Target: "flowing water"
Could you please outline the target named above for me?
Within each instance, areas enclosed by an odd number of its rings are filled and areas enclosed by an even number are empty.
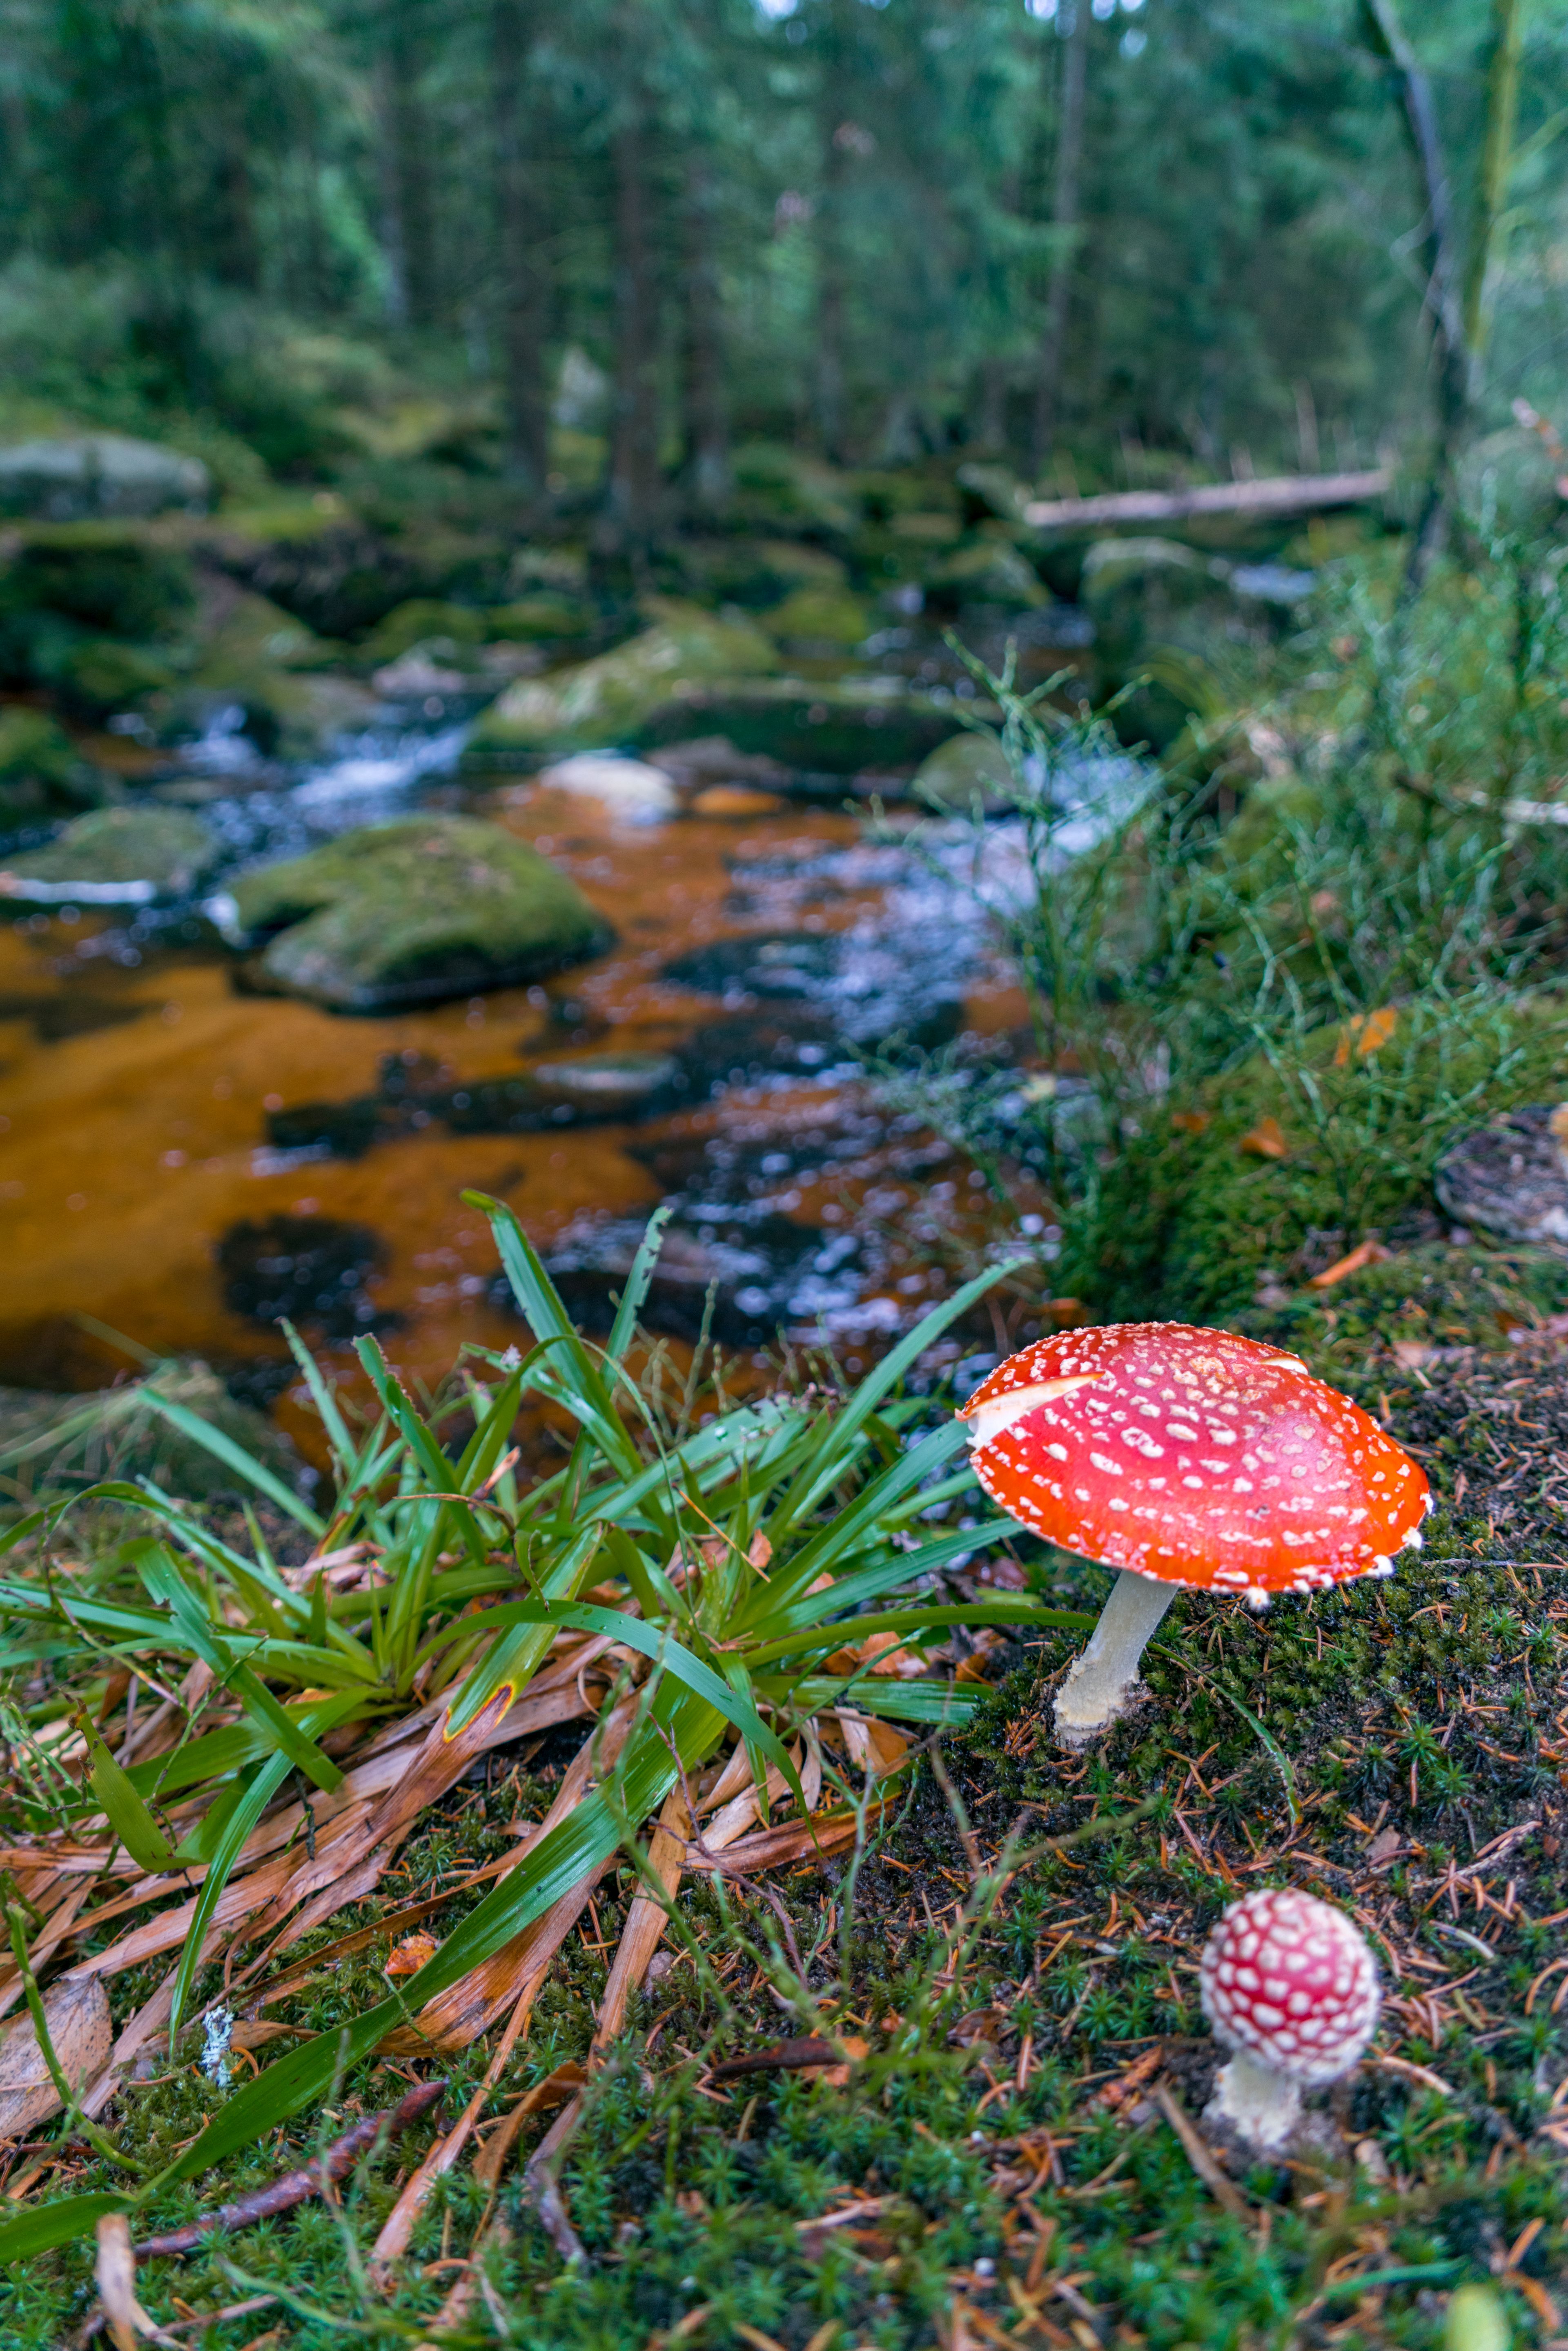
[[[881,1345],[948,1287],[952,1234],[984,1230],[983,1193],[967,1164],[867,1088],[861,1054],[896,1035],[925,1043],[1021,1033],[1026,1007],[989,941],[984,896],[1021,887],[1017,834],[993,825],[977,874],[972,838],[872,841],[855,816],[812,804],[630,823],[601,803],[531,783],[473,791],[455,775],[462,716],[441,705],[399,711],[318,766],[287,774],[264,765],[225,714],[163,792],[200,806],[224,842],[225,862],[203,912],[63,907],[0,926],[0,1209],[6,1229],[0,1379],[34,1388],[97,1386],[125,1364],[106,1331],[157,1355],[200,1355],[260,1398],[287,1386],[277,1315],[290,1313],[348,1374],[353,1336],[372,1328],[405,1374],[434,1383],[466,1340],[504,1346],[517,1335],[483,1216],[461,1201],[474,1188],[513,1206],[585,1322],[601,1322],[651,1208],[667,1199],[674,1213],[648,1320],[679,1343],[711,1327],[728,1348],[828,1341],[844,1356]],[[226,874],[413,807],[473,808],[527,837],[570,874],[615,929],[611,952],[549,982],[377,1019],[344,1019],[297,1001],[245,993],[219,936]],[[531,1074],[556,1103],[541,1123]]]

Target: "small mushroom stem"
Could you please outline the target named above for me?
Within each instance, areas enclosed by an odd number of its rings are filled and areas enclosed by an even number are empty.
[[[1075,1662],[1059,1693],[1053,1713],[1057,1736],[1068,1747],[1081,1746],[1111,1725],[1125,1710],[1145,1647],[1175,1599],[1178,1585],[1124,1569],[1119,1574],[1084,1651]]]
[[[1290,2138],[1301,2111],[1301,2089],[1296,2079],[1266,2065],[1246,2050],[1238,2050],[1218,2074],[1213,2098],[1205,2112],[1205,2120],[1228,2122],[1242,2139],[1261,2149],[1277,2149]]]

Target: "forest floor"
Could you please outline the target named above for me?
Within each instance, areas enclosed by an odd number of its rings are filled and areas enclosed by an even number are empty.
[[[1568,2340],[1568,1600],[1556,1487],[1568,1441],[1568,1360],[1550,1338],[1486,1353],[1466,1347],[1405,1374],[1385,1355],[1366,1380],[1440,1490],[1425,1550],[1396,1576],[1247,1616],[1188,1594],[1149,1656],[1147,1704],[1086,1760],[1054,1749],[1045,1706],[1061,1653],[995,1652],[1007,1675],[973,1725],[920,1766],[902,1807],[857,1855],[778,1878],[788,1929],[755,1892],[688,1878],[678,1906],[686,1942],[666,1950],[549,2175],[527,2168],[551,2121],[548,2092],[494,2191],[465,2163],[437,2185],[390,2286],[366,2276],[367,2251],[434,2119],[363,2161],[331,2198],[138,2269],[138,2294],[168,2341],[309,2351],[339,2339],[419,2343],[457,2282],[469,2279],[468,2314],[443,2341],[550,2346],[833,2346],[1437,2345],[1455,2285],[1494,2280],[1524,2343]],[[1376,2050],[1326,2101],[1338,2152],[1227,2173],[1197,2132],[1218,2057],[1196,2001],[1197,1958],[1218,1910],[1254,1883],[1298,1885],[1351,1909],[1375,1944],[1385,1981]],[[276,2032],[328,2029],[385,1994],[384,1961],[413,1911],[440,1936],[467,1906],[441,1889],[503,1848],[507,1822],[541,1810],[578,1734],[565,1729],[517,1761],[497,1752],[431,1813],[379,1897],[334,1917],[288,1956],[294,1992],[265,2011]],[[562,1957],[486,2110],[493,2117],[589,2053],[595,2007],[626,1900],[612,1892]],[[144,2216],[168,2229],[308,2159],[355,2117],[390,2106],[435,2067],[366,2064],[307,2129],[278,2133]],[[0,2287],[8,2346],[74,2345],[94,2303],[90,2246],[44,2254]],[[122,2145],[167,2152],[200,2128],[214,2093],[193,2063],[126,2092]],[[846,2066],[712,2076],[714,2067],[812,2032],[839,2037]],[[41,2148],[47,2193],[110,2186],[109,2170],[81,2147]],[[489,2059],[482,2042],[450,2064],[446,2115],[466,2101]],[[1046,1598],[1093,1603],[1103,1573],[1064,1560]],[[788,2011],[758,1960],[800,1959],[802,1991]],[[152,1972],[117,1980],[117,2011],[147,1996]]]

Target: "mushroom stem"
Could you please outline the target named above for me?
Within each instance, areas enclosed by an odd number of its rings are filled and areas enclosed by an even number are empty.
[[[1264,2064],[1245,2050],[1238,2050],[1216,2077],[1215,2095],[1206,2111],[1205,2119],[1228,2122],[1240,2137],[1261,2149],[1274,2149],[1283,2145],[1295,2127],[1301,2107],[1301,2088],[1295,2079]]]
[[[1063,1683],[1055,1703],[1054,1722],[1058,1738],[1068,1747],[1079,1747],[1110,1726],[1125,1710],[1145,1647],[1174,1600],[1179,1586],[1125,1568],[1120,1572],[1090,1640]]]

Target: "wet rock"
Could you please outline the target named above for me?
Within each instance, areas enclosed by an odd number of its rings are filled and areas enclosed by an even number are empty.
[[[543,1094],[566,1102],[582,1115],[611,1119],[645,1114],[681,1087],[682,1065],[677,1055],[665,1053],[608,1052],[537,1063],[531,1074]]]
[[[650,761],[683,789],[695,790],[710,786],[746,785],[768,793],[786,792],[792,779],[792,771],[765,755],[742,753],[726,736],[715,735],[666,744],[651,754]]]
[[[927,605],[950,609],[993,605],[1028,610],[1045,607],[1051,599],[1027,559],[1004,538],[983,537],[956,549],[925,576]]]
[[[328,1337],[350,1337],[387,1324],[372,1303],[368,1286],[385,1262],[386,1251],[379,1237],[370,1228],[318,1216],[279,1214],[262,1221],[245,1220],[229,1228],[216,1247],[215,1257],[228,1309],[247,1321],[270,1329],[280,1317]]]
[[[853,486],[831,466],[789,444],[756,440],[737,448],[732,458],[733,496],[730,507],[736,521],[758,528],[806,525],[836,535],[852,530],[859,517]]]
[[[91,806],[106,798],[109,779],[81,758],[69,738],[55,721],[32,709],[15,706],[0,711],[0,830],[7,830]]]
[[[254,937],[269,936],[254,976],[257,984],[345,1012],[371,1013],[525,982],[603,951],[612,935],[570,881],[517,837],[479,820],[433,815],[358,829],[302,858],[241,875],[235,891],[238,924]]]
[[[89,638],[72,647],[62,658],[55,674],[61,699],[69,715],[99,723],[111,714],[133,709],[155,695],[167,692],[174,681],[172,670],[153,656],[109,638]]]
[[[446,1065],[412,1050],[383,1057],[377,1092],[341,1100],[287,1105],[267,1115],[267,1140],[273,1149],[355,1159],[373,1146],[441,1123],[455,1134],[525,1134],[646,1118],[685,1100],[690,1082],[681,1060],[674,1054],[604,1053],[563,1059],[513,1076],[462,1080]]]
[[[204,512],[210,503],[213,485],[208,469],[200,460],[133,436],[106,433],[17,441],[0,448],[0,512],[62,522],[101,517],[150,516],[173,507]]]
[[[1568,1105],[1537,1105],[1521,1109],[1459,1135],[1447,1146],[1435,1169],[1434,1183],[1439,1203],[1459,1226],[1477,1228],[1499,1238],[1568,1249]]]
[[[490,641],[506,641],[527,644],[579,639],[592,632],[598,617],[591,604],[582,597],[547,589],[488,609],[485,615]]]
[[[559,761],[542,770],[537,781],[542,786],[596,801],[617,817],[633,823],[655,823],[676,813],[679,803],[672,781],[662,768],[615,754],[586,752]]]
[[[760,624],[778,643],[801,653],[819,649],[827,653],[855,648],[871,634],[876,623],[873,607],[844,587],[806,586],[796,590],[778,606],[760,616]]]
[[[794,773],[793,792],[801,797],[803,777],[846,778],[874,769],[885,779],[890,771],[913,768],[954,731],[952,699],[915,691],[902,679],[889,675],[827,682],[767,677],[690,687],[678,700],[653,713],[643,725],[638,740],[646,757],[654,758],[660,747],[698,734],[721,734],[744,753],[764,756]],[[831,780],[826,795],[841,802],[844,788]],[[990,705],[973,705],[982,716]]]
[[[74,901],[81,904],[136,904],[186,895],[214,861],[218,846],[204,822],[189,812],[163,806],[116,806],[97,810],[74,820],[47,847],[12,858],[0,875],[0,894],[20,903],[45,905]]]
[[[397,661],[418,645],[427,645],[434,640],[444,641],[454,646],[481,647],[488,634],[485,615],[476,609],[439,600],[422,598],[403,601],[385,615],[356,652],[356,660],[366,669],[374,670]]]
[[[476,725],[465,764],[502,766],[556,752],[591,749],[634,740],[654,713],[672,706],[679,712],[688,690],[715,679],[767,674],[779,665],[769,640],[740,616],[716,617],[695,607],[670,604],[658,624],[609,653],[549,678],[517,683],[507,690]],[[672,729],[668,739],[691,732],[689,726]]]
[[[955,736],[931,754],[922,764],[911,784],[912,796],[940,812],[967,815],[977,810],[982,814],[998,813],[1017,804],[1012,774],[1000,742],[992,733],[970,733]]]
[[[218,710],[239,708],[244,732],[265,755],[304,759],[317,754],[340,732],[368,724],[375,711],[374,698],[361,683],[329,668],[342,652],[269,599],[231,588],[209,622],[200,659],[171,705],[164,732],[172,735],[205,732]]]
[[[236,1402],[205,1363],[183,1359],[161,1364],[149,1376],[112,1389],[68,1395],[0,1387],[0,1465],[10,1479],[23,1480],[36,1491],[44,1486],[78,1486],[107,1478],[147,1478],[183,1499],[204,1499],[235,1488],[236,1473],[176,1428],[148,1400],[150,1390],[193,1413],[304,1492],[315,1482],[290,1444],[257,1413]]]

